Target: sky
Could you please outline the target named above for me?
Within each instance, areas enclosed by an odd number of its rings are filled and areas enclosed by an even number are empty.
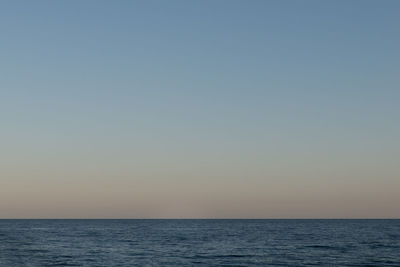
[[[0,2],[0,218],[400,218],[400,15],[400,1],[339,0],[335,1],[238,1],[234,0],[202,1],[93,1],[13,1]]]

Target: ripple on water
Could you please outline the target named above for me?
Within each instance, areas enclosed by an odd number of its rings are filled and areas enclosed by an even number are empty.
[[[400,266],[400,236],[398,232],[400,228],[400,220],[16,220],[0,220],[0,266],[175,266],[179,265],[220,266],[332,266],[333,262],[337,266]]]

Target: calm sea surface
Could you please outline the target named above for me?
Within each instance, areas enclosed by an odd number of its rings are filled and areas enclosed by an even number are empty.
[[[400,220],[0,220],[0,266],[180,266],[313,266],[400,266]]]

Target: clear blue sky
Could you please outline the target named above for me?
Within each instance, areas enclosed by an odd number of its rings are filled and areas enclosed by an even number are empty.
[[[349,1],[1,1],[0,6],[0,141],[0,217],[341,217],[400,217],[400,140],[400,51],[400,1]]]

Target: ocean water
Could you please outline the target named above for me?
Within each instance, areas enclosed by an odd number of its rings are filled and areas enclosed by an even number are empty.
[[[400,220],[0,220],[0,266],[153,266],[400,266]]]

